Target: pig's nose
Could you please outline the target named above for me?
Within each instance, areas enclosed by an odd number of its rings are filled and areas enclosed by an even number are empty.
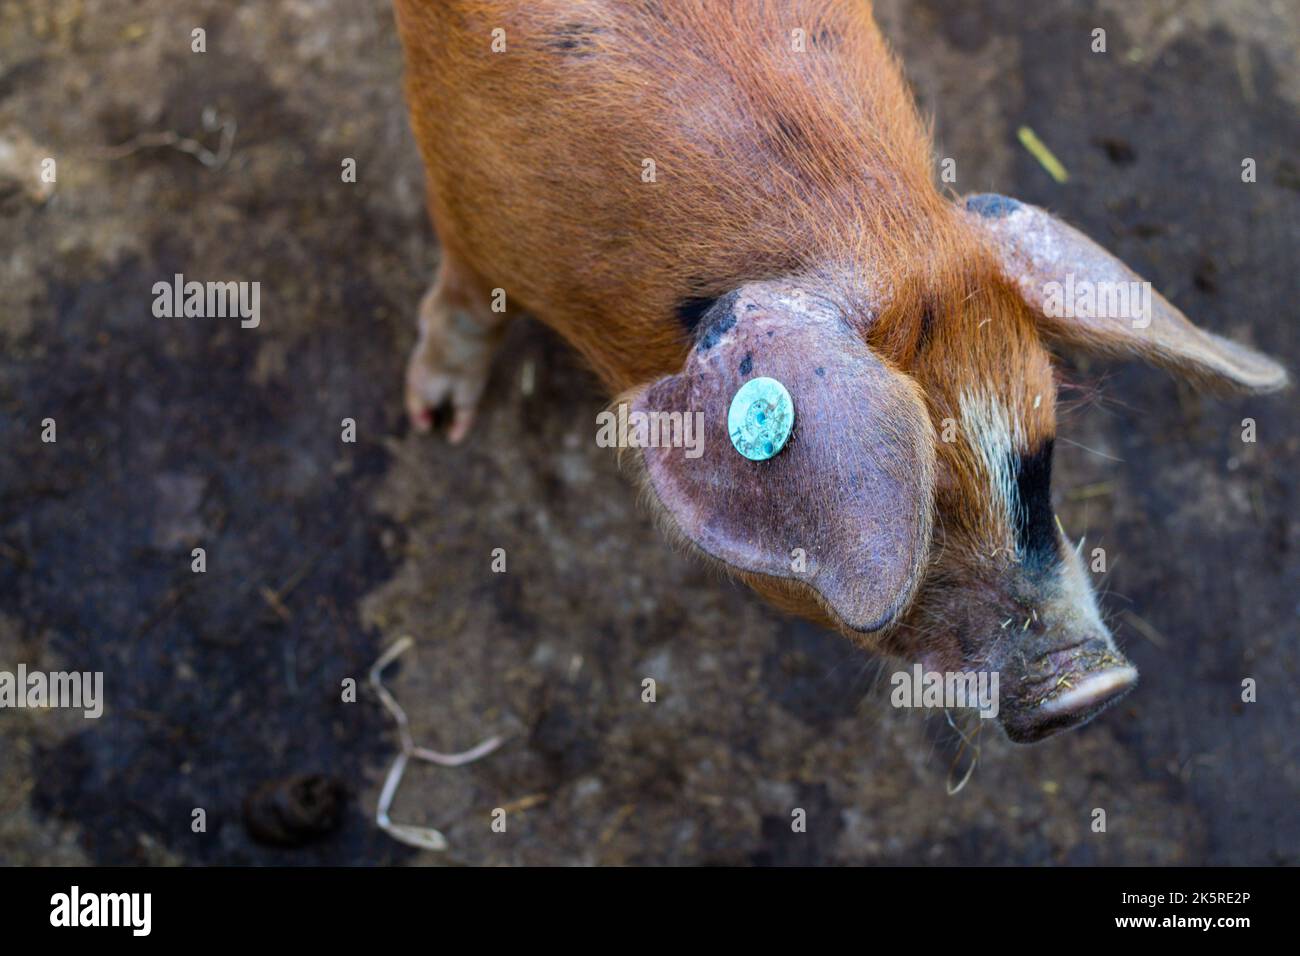
[[[1050,664],[1050,672],[1046,678],[1034,672],[1024,675],[1018,686],[1009,689],[1012,699],[1000,715],[1007,734],[1014,742],[1027,743],[1039,741],[1059,732],[1086,723],[1128,692],[1137,683],[1138,671],[1107,641],[1088,641],[1075,649],[1046,656]]]

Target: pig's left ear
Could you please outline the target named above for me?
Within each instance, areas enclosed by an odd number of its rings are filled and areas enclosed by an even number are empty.
[[[1073,292],[1089,282],[1093,289],[1120,289],[1119,283],[1145,283],[1138,275],[1088,237],[1039,208],[997,194],[975,194],[964,199],[965,210],[991,238],[1006,275],[1018,283],[1023,300],[1040,314],[1044,334],[1050,339],[1083,350],[1120,357],[1138,357],[1207,386],[1251,392],[1268,392],[1287,385],[1287,372],[1265,355],[1193,326],[1180,311],[1152,289],[1149,293],[1149,310],[1122,316],[1097,316],[1099,310],[1073,309]],[[1094,313],[1080,317],[1079,311]]]
[[[814,596],[833,622],[862,633],[886,627],[910,601],[923,570],[929,546],[935,452],[932,427],[920,389],[911,378],[881,361],[837,312],[794,287],[777,283],[752,283],[722,298],[701,321],[697,341],[681,371],[627,396],[632,411],[672,421],[672,412],[690,416],[697,447],[650,447],[640,450],[647,490],[660,504],[671,530],[766,593],[784,593],[790,603]],[[739,387],[756,378],[774,378],[786,388],[793,404],[793,429],[786,444],[766,460],[752,460],[738,452],[729,434],[728,414]]]

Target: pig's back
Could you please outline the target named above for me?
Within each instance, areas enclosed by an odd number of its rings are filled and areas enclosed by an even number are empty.
[[[427,164],[433,216],[442,238],[493,286],[505,287],[509,300],[561,331],[616,389],[677,368],[689,340],[678,314],[683,303],[719,294],[742,281],[787,273],[828,258],[870,256],[880,230],[868,224],[894,215],[906,195],[931,194],[927,139],[865,4],[761,2],[693,4],[650,0],[397,0],[415,131]],[[505,43],[504,52],[493,52],[494,30]]]

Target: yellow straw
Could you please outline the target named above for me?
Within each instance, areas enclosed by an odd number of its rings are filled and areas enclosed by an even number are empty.
[[[1066,183],[1069,177],[1068,173],[1061,163],[1049,149],[1028,126],[1021,126],[1018,130],[1018,138],[1021,143],[1038,161],[1057,183]]]

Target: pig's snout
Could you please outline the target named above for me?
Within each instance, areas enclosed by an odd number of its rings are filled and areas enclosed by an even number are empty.
[[[1137,683],[1138,671],[1115,647],[1109,636],[1096,636],[1059,648],[1043,650],[1035,655],[1010,653],[1001,666],[1002,704],[999,717],[1008,736],[1017,743],[1031,743],[1087,722],[1128,692]]]

